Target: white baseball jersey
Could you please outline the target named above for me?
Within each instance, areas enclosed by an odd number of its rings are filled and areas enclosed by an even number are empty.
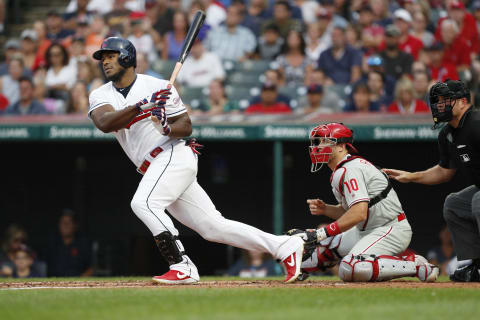
[[[130,127],[114,132],[115,136],[123,149],[134,164],[139,167],[145,158],[146,155],[156,147],[175,142],[177,139],[162,135],[155,127],[153,122],[150,118],[150,112],[139,114],[131,123]],[[90,94],[89,99],[90,108],[88,115],[90,116],[92,111],[106,104],[112,105],[116,111],[120,110],[135,104],[143,99],[150,100],[153,93],[166,88],[169,81],[137,73],[137,77],[126,98],[114,88],[113,83],[109,82],[96,89]],[[187,111],[176,89],[172,86],[172,93],[166,104],[165,108],[167,117],[173,117],[184,113]]]
[[[341,166],[336,168],[331,177],[331,184],[333,192],[337,200],[342,206],[346,210],[356,203],[364,201],[368,202],[373,198],[378,195],[387,187],[388,183],[386,176],[381,171],[368,161],[362,158],[356,158],[346,162]],[[391,189],[386,198],[369,208],[367,220],[357,225],[360,230],[370,230],[387,224],[395,220],[399,214],[404,213],[401,204],[395,191]],[[342,160],[347,160],[350,155],[348,155]]]

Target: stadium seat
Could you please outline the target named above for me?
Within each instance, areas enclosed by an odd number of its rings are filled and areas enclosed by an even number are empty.
[[[191,104],[193,100],[197,100],[200,101],[204,98],[205,98],[204,88],[183,87],[182,90],[181,94],[182,100],[183,102],[189,105]]]
[[[257,85],[260,81],[259,79],[259,75],[242,72],[237,72],[239,71],[228,74],[227,81],[227,83],[232,85],[235,86],[244,86],[244,87]]]
[[[240,101],[246,99],[250,99],[251,95],[251,89],[247,87],[238,87],[230,85],[225,86],[225,91],[229,100]]]
[[[176,61],[172,60],[165,60],[157,59],[152,65],[152,69],[156,72],[162,75],[170,75],[175,67]]]

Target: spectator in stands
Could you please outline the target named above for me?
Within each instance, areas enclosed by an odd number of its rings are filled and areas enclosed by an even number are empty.
[[[173,16],[173,30],[166,33],[163,39],[162,60],[176,60],[180,54],[189,27],[187,14],[181,11],[176,11]]]
[[[429,250],[426,257],[430,263],[434,264],[440,267],[440,275],[448,275],[448,265],[452,259],[455,259],[456,257],[450,232],[445,224],[439,233],[440,245],[433,248]]]
[[[104,18],[99,15],[93,16],[92,22],[89,28],[85,30],[87,34],[85,38],[85,50],[87,57],[91,57],[94,52],[99,49],[103,41],[107,36],[108,31],[108,27],[106,26]],[[77,36],[83,37],[82,36],[77,33]],[[84,25],[82,22],[82,26]]]
[[[469,48],[464,39],[460,35],[458,26],[456,22],[452,19],[446,19],[442,21],[440,26],[441,30],[441,37],[444,48],[443,47],[444,54],[443,59],[443,63],[455,65],[459,73],[463,71],[468,70],[471,62],[469,52]]]
[[[307,25],[306,41],[306,48],[305,52],[308,58],[312,61],[318,61],[321,53],[326,50],[329,46],[325,41],[321,41],[322,39],[322,31],[321,27],[319,22],[313,22]]]
[[[308,24],[316,22],[316,14],[320,7],[319,3],[317,1],[307,0],[295,0],[294,2],[301,10],[302,16],[304,23]]]
[[[5,110],[5,115],[44,115],[48,113],[44,105],[35,99],[34,94],[34,84],[31,78],[23,76],[19,78],[20,97],[18,101],[13,104]]]
[[[283,53],[276,59],[276,63],[281,71],[284,75],[287,86],[294,87],[304,84],[305,78],[314,69],[315,65],[314,62],[307,57],[305,52],[306,44],[301,32],[296,30],[291,30],[288,34],[287,40],[282,50]]]
[[[261,252],[242,250],[242,254],[240,258],[228,269],[227,274],[229,276],[237,276],[243,278],[261,278],[271,276],[276,276],[281,274],[278,271],[277,265],[273,259],[269,256]]]
[[[47,37],[47,27],[44,21],[38,20],[34,22],[33,27],[37,37],[37,45],[35,61],[32,70],[35,71],[40,67],[44,67],[46,63],[45,60],[45,54],[49,46],[51,45],[51,41]]]
[[[109,28],[110,32],[113,34],[125,34],[129,28],[128,26],[129,22],[129,18],[131,13],[131,10],[125,7],[125,0],[113,0],[112,10],[103,15],[105,23]],[[148,11],[152,16],[157,13],[154,7]],[[156,21],[156,19],[155,19],[151,21]]]
[[[46,61],[47,72],[45,82],[50,93],[49,94],[65,100],[67,100],[66,96],[67,90],[71,88],[76,81],[77,73],[76,66],[70,65],[69,62],[69,57],[66,48],[60,44],[54,42],[47,50],[45,59]]]
[[[333,25],[341,25],[347,27],[348,23],[347,19],[345,18],[343,10],[342,11],[344,3],[340,3],[344,0],[322,0],[320,1],[322,6],[332,18],[332,21]]]
[[[161,41],[162,39],[158,33],[153,29],[150,19],[146,17],[144,13],[132,13],[131,16],[132,20],[131,21],[132,33],[128,38],[134,45],[137,51],[138,52],[142,52],[146,54],[148,58],[149,62],[153,63],[158,57],[157,50],[163,48]]]
[[[4,59],[0,64],[0,77],[6,75],[9,71],[8,72],[10,61],[10,59],[14,56],[18,56],[20,53],[20,42],[16,39],[12,38],[6,41],[4,48]]]
[[[260,97],[260,102],[252,104],[245,110],[245,113],[250,114],[256,113],[259,114],[268,114],[291,113],[290,106],[278,100],[278,93],[277,88],[273,83],[266,82],[262,86]]]
[[[72,42],[69,48],[70,54],[69,64],[73,65],[78,71],[78,64],[83,61],[87,61],[89,58],[86,54],[85,38],[79,37],[74,36],[72,39]]]
[[[264,22],[271,17],[270,13],[267,9],[267,0],[250,0],[243,20],[241,23],[242,26],[246,27],[252,31],[257,37],[260,36],[261,27]]]
[[[66,29],[73,30],[76,28],[78,21],[84,21],[90,24],[93,20],[94,16],[97,13],[88,9],[87,6],[90,0],[77,0],[77,6],[74,11],[65,13],[63,19],[64,17],[64,26]]]
[[[323,87],[319,84],[312,84],[307,87],[307,102],[300,110],[305,114],[310,114],[314,115],[323,114],[329,114],[333,113],[337,111],[336,109],[332,108],[326,104],[324,104],[324,98],[325,96]]]
[[[2,34],[4,32],[5,28],[5,2],[4,0],[0,0],[0,34]]]
[[[267,60],[274,60],[281,53],[284,43],[283,39],[280,35],[279,30],[277,26],[272,24],[265,27],[261,36],[259,37],[256,52],[260,59]]]
[[[359,16],[358,21],[358,27],[361,31],[362,46],[366,55],[373,54],[381,44],[384,38],[384,28],[378,24],[374,22],[374,15],[372,7],[367,3],[366,3],[360,7],[358,12]]]
[[[22,245],[16,252],[13,260],[15,267],[12,274],[12,278],[36,278],[46,276],[37,271],[37,269],[33,268],[34,260],[34,254],[31,249],[24,245]]]
[[[135,70],[137,74],[144,74],[160,79],[164,79],[164,77],[155,71],[151,68],[150,63],[144,53],[137,53],[136,58],[137,66]]]
[[[428,72],[414,72],[413,75],[413,79],[414,95],[415,99],[426,100],[428,96],[428,91],[430,84],[430,80],[431,80],[429,75]]]
[[[333,21],[332,14],[328,11],[322,7],[320,7],[317,16],[317,22],[318,32],[320,35],[319,42],[318,46],[322,49],[321,50],[320,54],[327,49],[332,46],[331,36],[333,29],[334,25],[335,25]]]
[[[393,23],[393,21],[389,16],[389,1],[387,0],[370,0],[369,3],[372,8],[372,10],[374,14],[374,22],[379,25],[385,28],[389,25]]]
[[[477,27],[474,16],[470,13],[466,11],[465,6],[463,2],[459,0],[452,0],[447,2],[448,4],[448,16],[442,18],[438,20],[437,26],[435,34],[437,40],[441,40],[443,38],[442,34],[443,30],[442,26],[444,20],[451,19],[455,21],[457,26],[458,32],[458,37],[462,39],[461,41],[468,47],[468,51],[470,55],[470,59],[474,59],[478,54],[480,50],[480,44],[479,35]]]
[[[394,23],[397,27],[400,32],[398,39],[398,45],[400,50],[409,54],[411,54],[415,61],[417,59],[419,51],[423,48],[423,44],[421,40],[412,35],[410,32],[413,20],[410,14],[407,10],[403,9],[397,9],[394,13]]]
[[[216,53],[206,51],[202,42],[203,37],[202,33],[200,33],[192,47],[191,52],[178,76],[179,82],[190,87],[207,87],[213,79],[218,79],[223,80],[225,77],[225,72],[220,59]]]
[[[374,112],[379,111],[380,107],[376,102],[371,101],[370,96],[370,90],[367,84],[362,82],[358,82],[354,87],[352,96],[353,96],[352,102],[345,107],[344,110],[346,112]]]
[[[236,6],[230,6],[227,10],[227,17],[224,25],[219,26],[209,31],[206,41],[206,46],[208,50],[214,52],[222,59],[243,61],[251,56],[256,47],[256,39],[253,33],[248,29],[240,25],[239,24],[242,19],[240,9]]]
[[[26,244],[28,236],[25,230],[21,227],[15,224],[11,224],[7,229],[5,233],[0,252],[0,276],[11,277],[15,268],[14,260],[16,252],[24,245]]]
[[[78,227],[75,213],[69,209],[65,209],[60,217],[58,227],[58,233],[54,234],[50,239],[47,253],[48,275],[58,277],[90,276],[93,274],[92,261],[92,248],[89,240],[77,232]]]
[[[279,28],[281,37],[282,36],[285,41],[287,37],[290,30],[302,30],[301,23],[297,20],[292,18],[292,8],[288,1],[280,0],[275,2],[273,12],[273,18],[265,22],[262,29],[266,26],[271,24],[275,24]]]
[[[361,53],[357,50],[346,44],[345,28],[340,25],[334,27],[332,34],[332,46],[321,54],[318,62],[318,66],[324,73],[330,77],[335,84],[340,84],[344,85],[355,82],[361,77]]]
[[[209,87],[209,92],[207,100],[201,103],[200,109],[206,113],[206,114],[211,116],[224,113],[237,112],[239,111],[239,106],[237,102],[229,101],[225,93],[224,82],[220,79],[215,79],[210,82]]]
[[[415,98],[415,93],[412,81],[408,78],[403,78],[397,82],[395,93],[395,100],[388,108],[388,112],[391,113],[412,114],[415,113],[430,113],[430,110],[426,103],[422,100]]]
[[[74,34],[73,30],[68,30],[63,28],[63,19],[59,12],[55,10],[52,10],[47,13],[46,25],[47,23],[47,38],[53,42],[58,41],[62,41]]]
[[[67,108],[67,114],[75,114],[82,115],[86,116],[88,112],[89,106],[88,94],[87,85],[81,81],[77,81],[74,85],[70,91],[71,96],[69,100],[69,104]]]
[[[37,36],[35,31],[31,29],[26,29],[22,31],[20,39],[21,39],[21,50],[25,67],[31,71],[33,71],[34,63],[35,63],[36,51]]]
[[[399,47],[399,39],[401,34],[399,29],[394,25],[388,25],[385,32],[385,49],[380,52],[380,56],[381,56],[386,74],[391,76],[397,80],[404,76],[408,76],[410,74],[413,61],[413,57],[409,54],[400,50]]]
[[[480,0],[475,0],[472,4],[472,6],[471,6],[476,23],[477,31],[480,30]]]
[[[206,16],[205,23],[213,28],[220,26],[220,24],[226,20],[228,14],[225,10],[225,8],[220,5],[221,4],[213,0],[200,0],[200,1],[205,8]]]
[[[436,42],[427,49],[429,61],[428,66],[431,77],[433,81],[438,82],[443,82],[447,80],[445,79],[457,80],[459,79],[457,71],[455,65],[444,61],[444,45],[440,42]]]
[[[64,100],[48,97],[48,90],[45,84],[45,75],[37,71],[33,79],[34,87],[34,99],[40,103],[44,105],[48,113],[55,114],[65,114],[66,110],[66,104]]]
[[[428,21],[426,16],[423,12],[419,11],[420,12],[416,12],[413,16],[412,31],[412,35],[418,39],[422,41],[424,47],[429,47],[435,41],[435,37],[434,36],[431,32],[427,30],[427,23]]]
[[[367,77],[367,85],[370,91],[370,100],[373,102],[378,104],[381,111],[386,111],[389,105],[392,103],[393,99],[390,95],[388,95],[385,89],[385,77],[384,73],[372,70],[368,72]]]
[[[158,0],[153,3],[153,7],[149,8],[146,12],[148,17],[152,21],[153,27],[162,37],[168,32],[173,30],[173,18],[175,10],[171,8],[170,3],[172,1],[166,0]]]
[[[264,75],[263,83],[267,83],[275,85],[277,89],[281,89],[285,87],[285,81],[284,74],[280,70],[276,69],[269,69],[265,71]],[[277,95],[277,101],[283,102],[287,105],[289,105],[291,98],[287,95],[280,92]],[[261,95],[255,95],[251,100],[250,104],[258,104],[261,100]]]
[[[23,60],[20,56],[10,57],[8,68],[8,73],[5,75],[0,77],[0,93],[8,99],[10,106],[17,102],[20,97],[20,93],[19,80],[23,73],[24,65]]]

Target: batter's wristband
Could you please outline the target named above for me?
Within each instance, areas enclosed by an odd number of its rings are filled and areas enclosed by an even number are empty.
[[[329,237],[334,236],[341,233],[339,226],[337,221],[334,222],[325,227],[325,230],[327,234]]]

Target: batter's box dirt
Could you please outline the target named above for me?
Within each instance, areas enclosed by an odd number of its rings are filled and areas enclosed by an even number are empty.
[[[337,281],[319,281],[311,280],[289,284],[285,284],[279,280],[268,280],[208,281],[204,281],[194,284],[183,285],[157,284],[150,281],[137,280],[135,281],[36,281],[14,282],[0,282],[0,290],[11,289],[41,289],[64,288],[68,289],[83,288],[156,288],[160,289],[165,288],[192,288],[196,287],[201,288],[228,288],[251,287],[255,288],[270,287],[297,287],[320,288],[383,288],[381,287],[390,288],[480,288],[480,283],[463,283],[447,282],[425,283],[417,281],[411,281],[401,280],[385,282],[363,283],[348,283]]]

